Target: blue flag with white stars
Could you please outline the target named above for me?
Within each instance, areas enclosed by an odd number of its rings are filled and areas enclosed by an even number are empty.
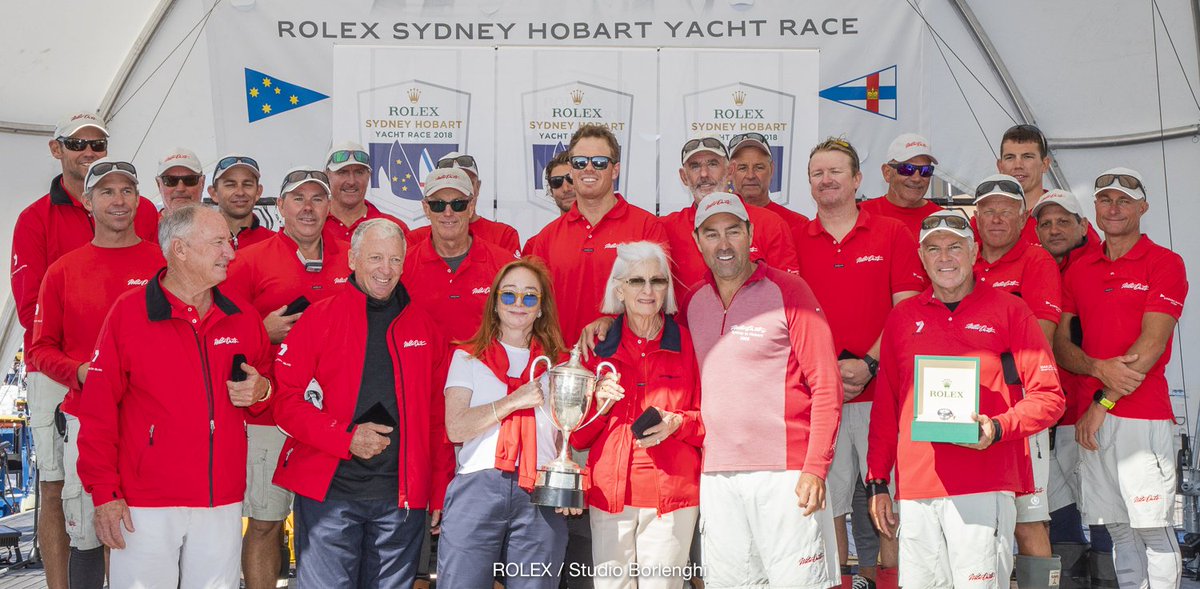
[[[320,101],[328,98],[327,95],[284,81],[249,68],[245,68],[245,78],[248,119],[250,123]]]

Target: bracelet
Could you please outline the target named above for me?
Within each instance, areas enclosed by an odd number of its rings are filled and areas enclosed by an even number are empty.
[[[874,479],[866,482],[865,486],[866,494],[869,498],[879,494],[888,494],[889,492],[887,481],[882,479]]]
[[[498,424],[502,422],[501,418],[500,418],[496,409],[496,401],[492,401],[490,405],[494,416]]]
[[[271,396],[273,392],[273,387],[271,381],[267,378],[267,383],[268,387],[265,395],[262,399],[258,400],[259,403],[267,401]]]

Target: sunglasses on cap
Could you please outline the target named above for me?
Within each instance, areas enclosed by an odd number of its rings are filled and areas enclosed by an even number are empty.
[[[1095,186],[1097,190],[1111,186],[1115,181],[1123,187],[1132,190],[1140,190],[1144,193],[1144,188],[1141,182],[1137,178],[1130,175],[1122,174],[1105,174],[1100,176],[1096,179]]]
[[[253,158],[242,156],[229,156],[218,161],[214,171],[214,177],[218,176],[226,170],[236,165],[241,164],[248,165],[256,170],[260,170],[259,164]]]
[[[176,176],[166,175],[158,176],[163,185],[167,187],[175,187],[181,182],[188,187],[193,187],[199,184],[202,176],[197,174],[191,174],[193,175]]]
[[[136,169],[131,163],[119,162],[105,162],[91,166],[88,173],[88,177],[95,177],[104,175],[115,170],[123,171],[136,176]]]
[[[366,152],[357,150],[340,150],[333,153],[326,164],[339,164],[344,163],[352,159],[356,162],[368,166],[370,165],[369,155]]]
[[[536,293],[518,293],[514,291],[510,291],[506,290],[499,293],[499,300],[502,304],[511,306],[516,304],[519,299],[522,306],[529,308],[535,307],[540,303],[541,295]]]
[[[587,168],[589,161],[595,170],[600,171],[607,169],[613,161],[609,156],[574,156],[569,159],[571,167],[578,170],[583,170]]]
[[[641,277],[634,277],[625,280],[624,282],[628,285],[636,289],[643,289],[648,282],[653,289],[657,290],[666,288],[668,284],[668,279],[664,277],[656,277],[648,279]]]
[[[571,184],[573,185],[573,179],[568,175],[562,175],[558,176],[551,176],[548,178],[548,182],[551,189],[560,189],[564,183]]]
[[[964,217],[957,215],[931,215],[923,220],[921,226],[922,230],[930,230],[942,226],[955,230],[965,230],[969,228],[969,221]]]
[[[328,185],[329,183],[329,178],[324,172],[315,170],[297,170],[288,174],[284,177],[281,189],[291,183],[298,182],[308,179],[313,179],[318,180]]]
[[[448,205],[453,212],[462,212],[466,210],[470,202],[470,199],[457,199],[452,201],[432,200],[424,200],[433,213],[443,213]]]
[[[1023,191],[1020,185],[1015,182],[1007,180],[996,180],[982,183],[978,186],[975,192],[975,197],[979,198],[984,195],[994,191],[998,189],[1003,192],[1016,195],[1023,195]]]
[[[466,168],[477,168],[475,157],[468,155],[461,155],[454,158],[445,158],[438,161],[435,168],[442,169],[453,168],[456,166]]]
[[[1048,150],[1044,135],[1037,126],[1029,124],[1020,124],[1010,127],[1003,135],[1008,136],[1016,132],[1034,135],[1042,153],[1046,153]]]
[[[93,139],[91,140],[79,138],[63,137],[59,137],[55,139],[68,150],[77,152],[82,151],[89,147],[95,152],[107,152],[108,139]]]
[[[921,177],[928,177],[932,176],[935,168],[933,164],[927,165],[917,165],[909,163],[889,163],[888,165],[897,171],[899,175],[908,177],[914,175],[914,173],[919,173]]]
[[[724,143],[717,138],[706,137],[687,141],[684,145],[681,152],[681,157],[697,149],[701,146],[713,149],[719,149],[721,153],[728,157],[728,151]]]
[[[769,145],[767,138],[763,134],[755,132],[748,132],[735,135],[730,139],[729,148],[731,149],[740,143],[745,140],[754,140]]]

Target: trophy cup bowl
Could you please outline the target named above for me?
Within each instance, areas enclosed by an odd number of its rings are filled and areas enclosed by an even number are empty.
[[[556,459],[540,468],[531,499],[534,504],[558,508],[583,508],[585,504],[583,488],[583,468],[573,461],[570,454],[569,443],[570,434],[591,422],[581,423],[591,408],[597,382],[606,368],[610,372],[616,373],[612,363],[601,362],[594,373],[584,368],[580,361],[581,350],[578,344],[572,349],[570,360],[557,366],[550,367],[551,360],[544,356],[536,358],[529,369],[532,382],[535,368],[543,362],[547,365],[549,376],[549,416],[553,424],[561,433],[561,445]],[[600,415],[599,411],[592,420]]]

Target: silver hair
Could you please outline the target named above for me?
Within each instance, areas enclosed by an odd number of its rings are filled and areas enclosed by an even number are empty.
[[[608,280],[600,312],[607,314],[618,314],[626,312],[624,304],[615,294],[636,264],[645,261],[655,260],[668,281],[663,307],[663,311],[669,315],[677,312],[673,281],[669,260],[661,245],[647,241],[640,241],[621,244],[617,246],[616,258]]]
[[[159,220],[158,233],[158,241],[164,257],[169,258],[169,250],[173,241],[177,239],[184,239],[191,234],[192,230],[198,221],[200,214],[206,209],[202,205],[193,203],[177,208],[164,216]]]
[[[382,237],[386,238],[395,236],[400,238],[402,243],[406,240],[402,229],[394,222],[385,218],[376,218],[364,222],[356,228],[351,238],[351,256],[357,255],[366,233],[371,230],[378,229],[383,232]]]

